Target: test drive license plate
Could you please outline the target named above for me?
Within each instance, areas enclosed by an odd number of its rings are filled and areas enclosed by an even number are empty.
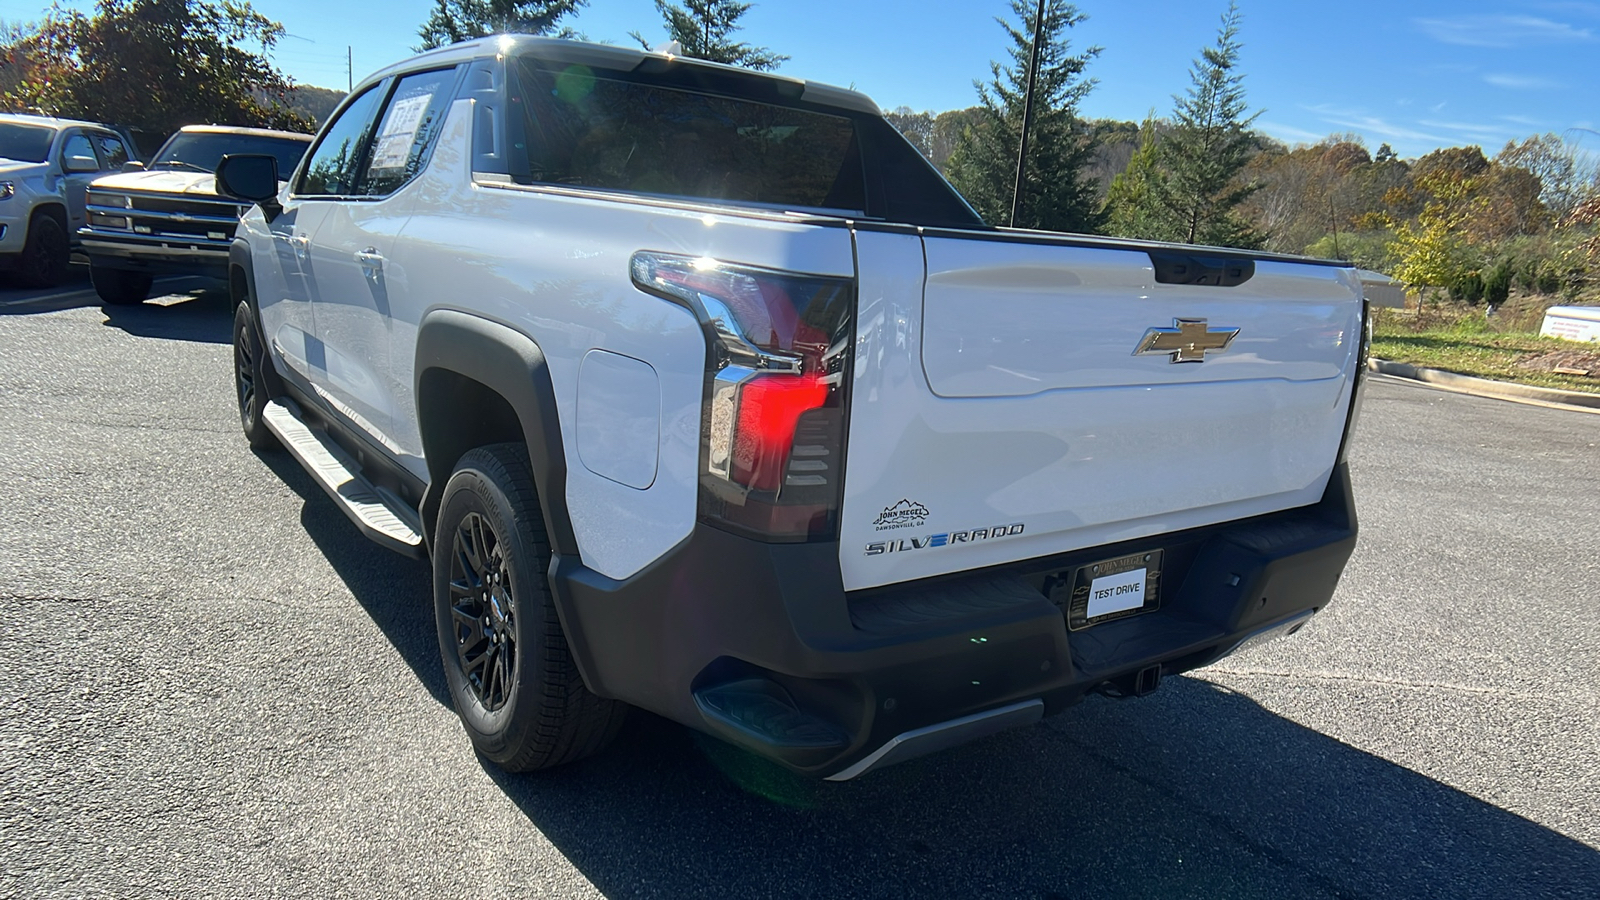
[[[1079,567],[1074,577],[1072,593],[1068,606],[1068,628],[1075,630],[1157,609],[1159,605],[1160,574],[1163,550],[1152,550],[1097,562]]]

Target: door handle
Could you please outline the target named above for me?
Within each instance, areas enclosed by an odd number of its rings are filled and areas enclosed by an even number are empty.
[[[355,254],[356,260],[365,267],[372,268],[376,268],[381,267],[383,260],[382,255],[373,248],[369,248]]]

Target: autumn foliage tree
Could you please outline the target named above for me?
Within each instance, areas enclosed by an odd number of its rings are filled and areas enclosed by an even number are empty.
[[[1463,276],[1468,252],[1463,227],[1473,213],[1476,205],[1472,199],[1477,183],[1477,177],[1440,168],[1426,171],[1418,178],[1418,186],[1431,197],[1415,221],[1393,222],[1394,246],[1398,262],[1392,274],[1410,288],[1449,287]]]
[[[285,31],[245,2],[198,0],[98,0],[93,15],[55,6],[41,25],[11,48],[23,70],[1,100],[8,109],[117,123],[163,135],[190,123],[210,123],[312,131],[312,122],[289,107],[285,99],[294,86],[270,60],[270,52]]]
[[[915,112],[909,107],[901,106],[884,114],[886,120],[926,157],[932,158],[932,146],[936,119],[932,112]]]

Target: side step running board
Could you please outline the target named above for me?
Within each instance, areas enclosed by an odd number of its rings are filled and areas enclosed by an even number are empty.
[[[341,448],[303,421],[292,401],[280,399],[266,403],[263,416],[266,425],[361,531],[369,538],[390,549],[411,557],[422,557],[422,527],[418,516],[400,500],[374,486],[359,473],[359,468]]]

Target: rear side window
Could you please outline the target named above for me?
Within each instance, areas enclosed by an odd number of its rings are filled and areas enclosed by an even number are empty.
[[[130,160],[129,154],[122,140],[114,136],[108,135],[95,135],[106,169],[117,169]]]
[[[399,81],[379,125],[365,176],[360,184],[362,192],[369,195],[386,195],[398,189],[418,174],[426,162],[426,155],[443,123],[456,77],[454,68],[408,75]]]
[[[511,173],[518,181],[625,191],[652,195],[759,204],[786,208],[862,212],[865,206],[861,156],[852,119],[772,104],[605,77],[579,65],[553,73],[527,57],[515,62],[511,102]]]

